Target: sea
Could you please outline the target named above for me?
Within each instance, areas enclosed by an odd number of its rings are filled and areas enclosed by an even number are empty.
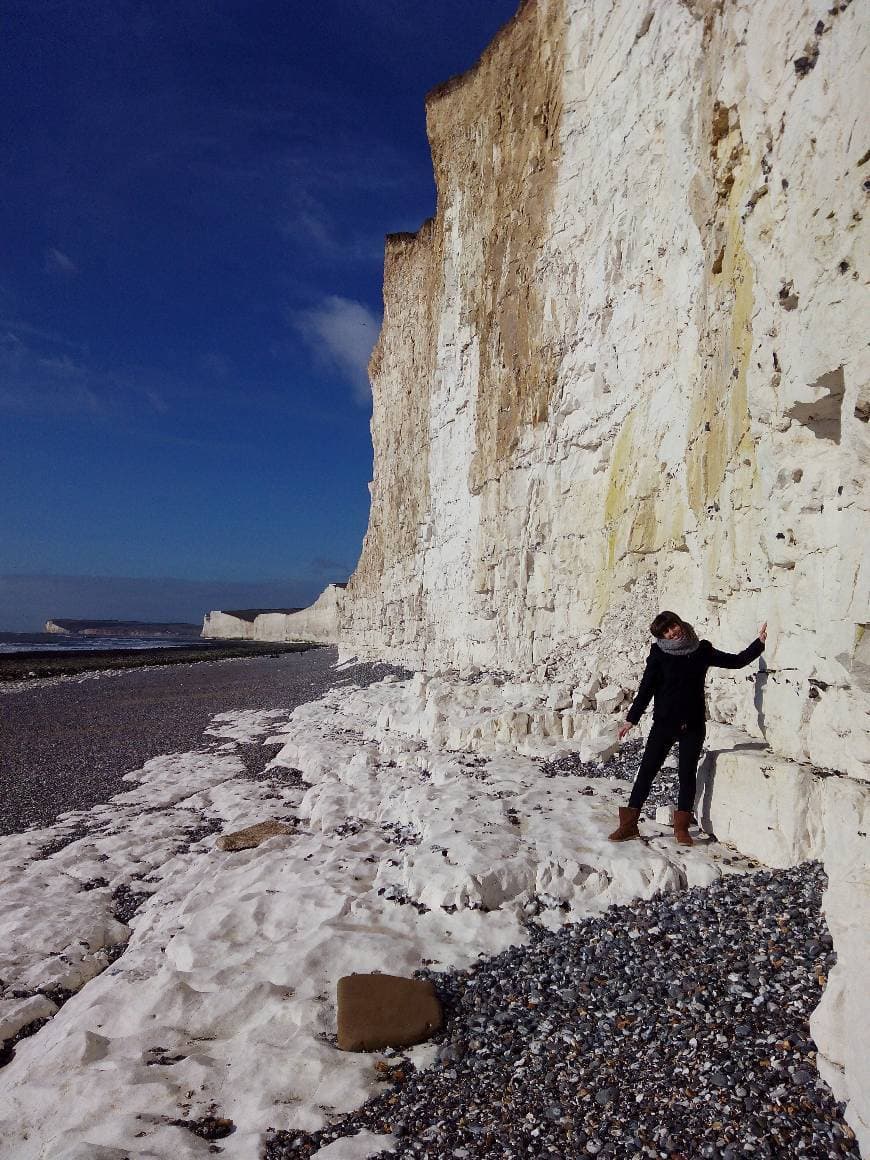
[[[205,641],[200,636],[183,637],[149,636],[82,636],[71,634],[0,632],[0,654],[9,654],[39,652],[58,652],[79,651],[83,652],[122,651],[161,648],[172,649],[179,648],[213,648],[213,642]]]

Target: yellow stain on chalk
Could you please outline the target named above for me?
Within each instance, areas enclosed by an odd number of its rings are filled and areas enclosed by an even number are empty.
[[[730,322],[717,358],[706,378],[701,379],[690,409],[689,431],[695,435],[687,451],[687,485],[689,504],[698,517],[715,498],[722,485],[728,465],[739,454],[755,455],[751,440],[747,385],[747,374],[753,342],[752,317],[754,302],[754,281],[752,264],[745,248],[743,227],[740,214],[750,181],[756,174],[743,166],[736,176],[727,202],[726,239],[721,264],[721,273],[714,275],[715,283],[729,289],[733,297]],[[733,148],[740,144],[739,129],[732,132]]]

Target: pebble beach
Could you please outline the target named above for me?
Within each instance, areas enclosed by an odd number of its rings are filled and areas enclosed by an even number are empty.
[[[195,748],[213,715],[226,710],[290,708],[316,698],[335,684],[365,684],[393,670],[381,665],[354,666],[353,672],[335,672],[336,648],[308,648],[270,656],[214,657],[207,651],[184,663],[170,650],[157,650],[144,668],[109,667],[115,659],[100,654],[78,655],[75,661],[89,667],[87,671],[0,682],[0,765],[4,772],[4,790],[0,803],[0,833],[12,833],[37,825],[48,825],[63,811],[87,809],[120,790],[122,777],[156,755]],[[127,655],[141,661],[141,653]]]
[[[826,876],[817,862],[773,871],[697,832],[695,847],[679,850],[654,809],[673,801],[675,771],[663,769],[647,808],[641,841],[613,844],[605,839],[636,770],[641,743],[630,741],[602,762],[557,747],[536,755],[436,753],[411,736],[377,727],[386,712],[399,720],[413,701],[408,674],[378,664],[338,664],[334,648],[306,653],[29,684],[1,695],[19,771],[0,848],[5,900],[0,906],[0,1156],[5,1160],[140,1160],[171,1155],[178,1160],[363,1160],[390,1155],[415,1160],[582,1157],[732,1160],[752,1156],[831,1159],[861,1155],[843,1110],[818,1072],[809,1021],[837,959],[821,908]],[[342,974],[369,969],[431,979],[445,1010],[444,1028],[429,1042],[405,1051],[339,1052],[335,1040],[335,983]],[[240,854],[220,853],[215,837],[267,818],[279,820],[286,832]],[[25,724],[36,713],[53,741],[41,751]]]
[[[378,1155],[418,1160],[599,1156],[617,1160],[643,1158],[733,1160],[738,1157],[858,1158],[859,1150],[826,1084],[817,1075],[808,1021],[835,958],[820,908],[825,876],[816,863],[788,871],[762,871],[728,878],[712,886],[613,908],[603,916],[544,933],[532,924],[530,945],[509,950],[466,971],[421,975],[431,978],[449,1013],[434,1065],[422,1072],[397,1054],[384,1070],[385,1092],[358,1112],[318,1134],[273,1133],[265,1150],[266,1160],[307,1160],[333,1141],[365,1130],[396,1136],[398,1147]]]

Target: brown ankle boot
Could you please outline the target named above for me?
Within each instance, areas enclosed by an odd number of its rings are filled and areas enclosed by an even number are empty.
[[[623,841],[640,837],[637,823],[641,812],[639,808],[631,807],[619,807],[619,827],[608,836],[610,841]]]
[[[675,839],[678,844],[690,846],[694,844],[688,829],[693,817],[691,810],[682,811],[676,810],[673,815],[673,823]]]

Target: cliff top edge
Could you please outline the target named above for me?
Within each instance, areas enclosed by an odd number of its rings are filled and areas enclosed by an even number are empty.
[[[428,111],[429,106],[460,88],[470,81],[488,58],[497,48],[503,40],[524,17],[528,11],[537,6],[539,0],[521,0],[514,15],[497,30],[476,61],[464,71],[449,78],[435,86],[426,93],[423,103]]]

